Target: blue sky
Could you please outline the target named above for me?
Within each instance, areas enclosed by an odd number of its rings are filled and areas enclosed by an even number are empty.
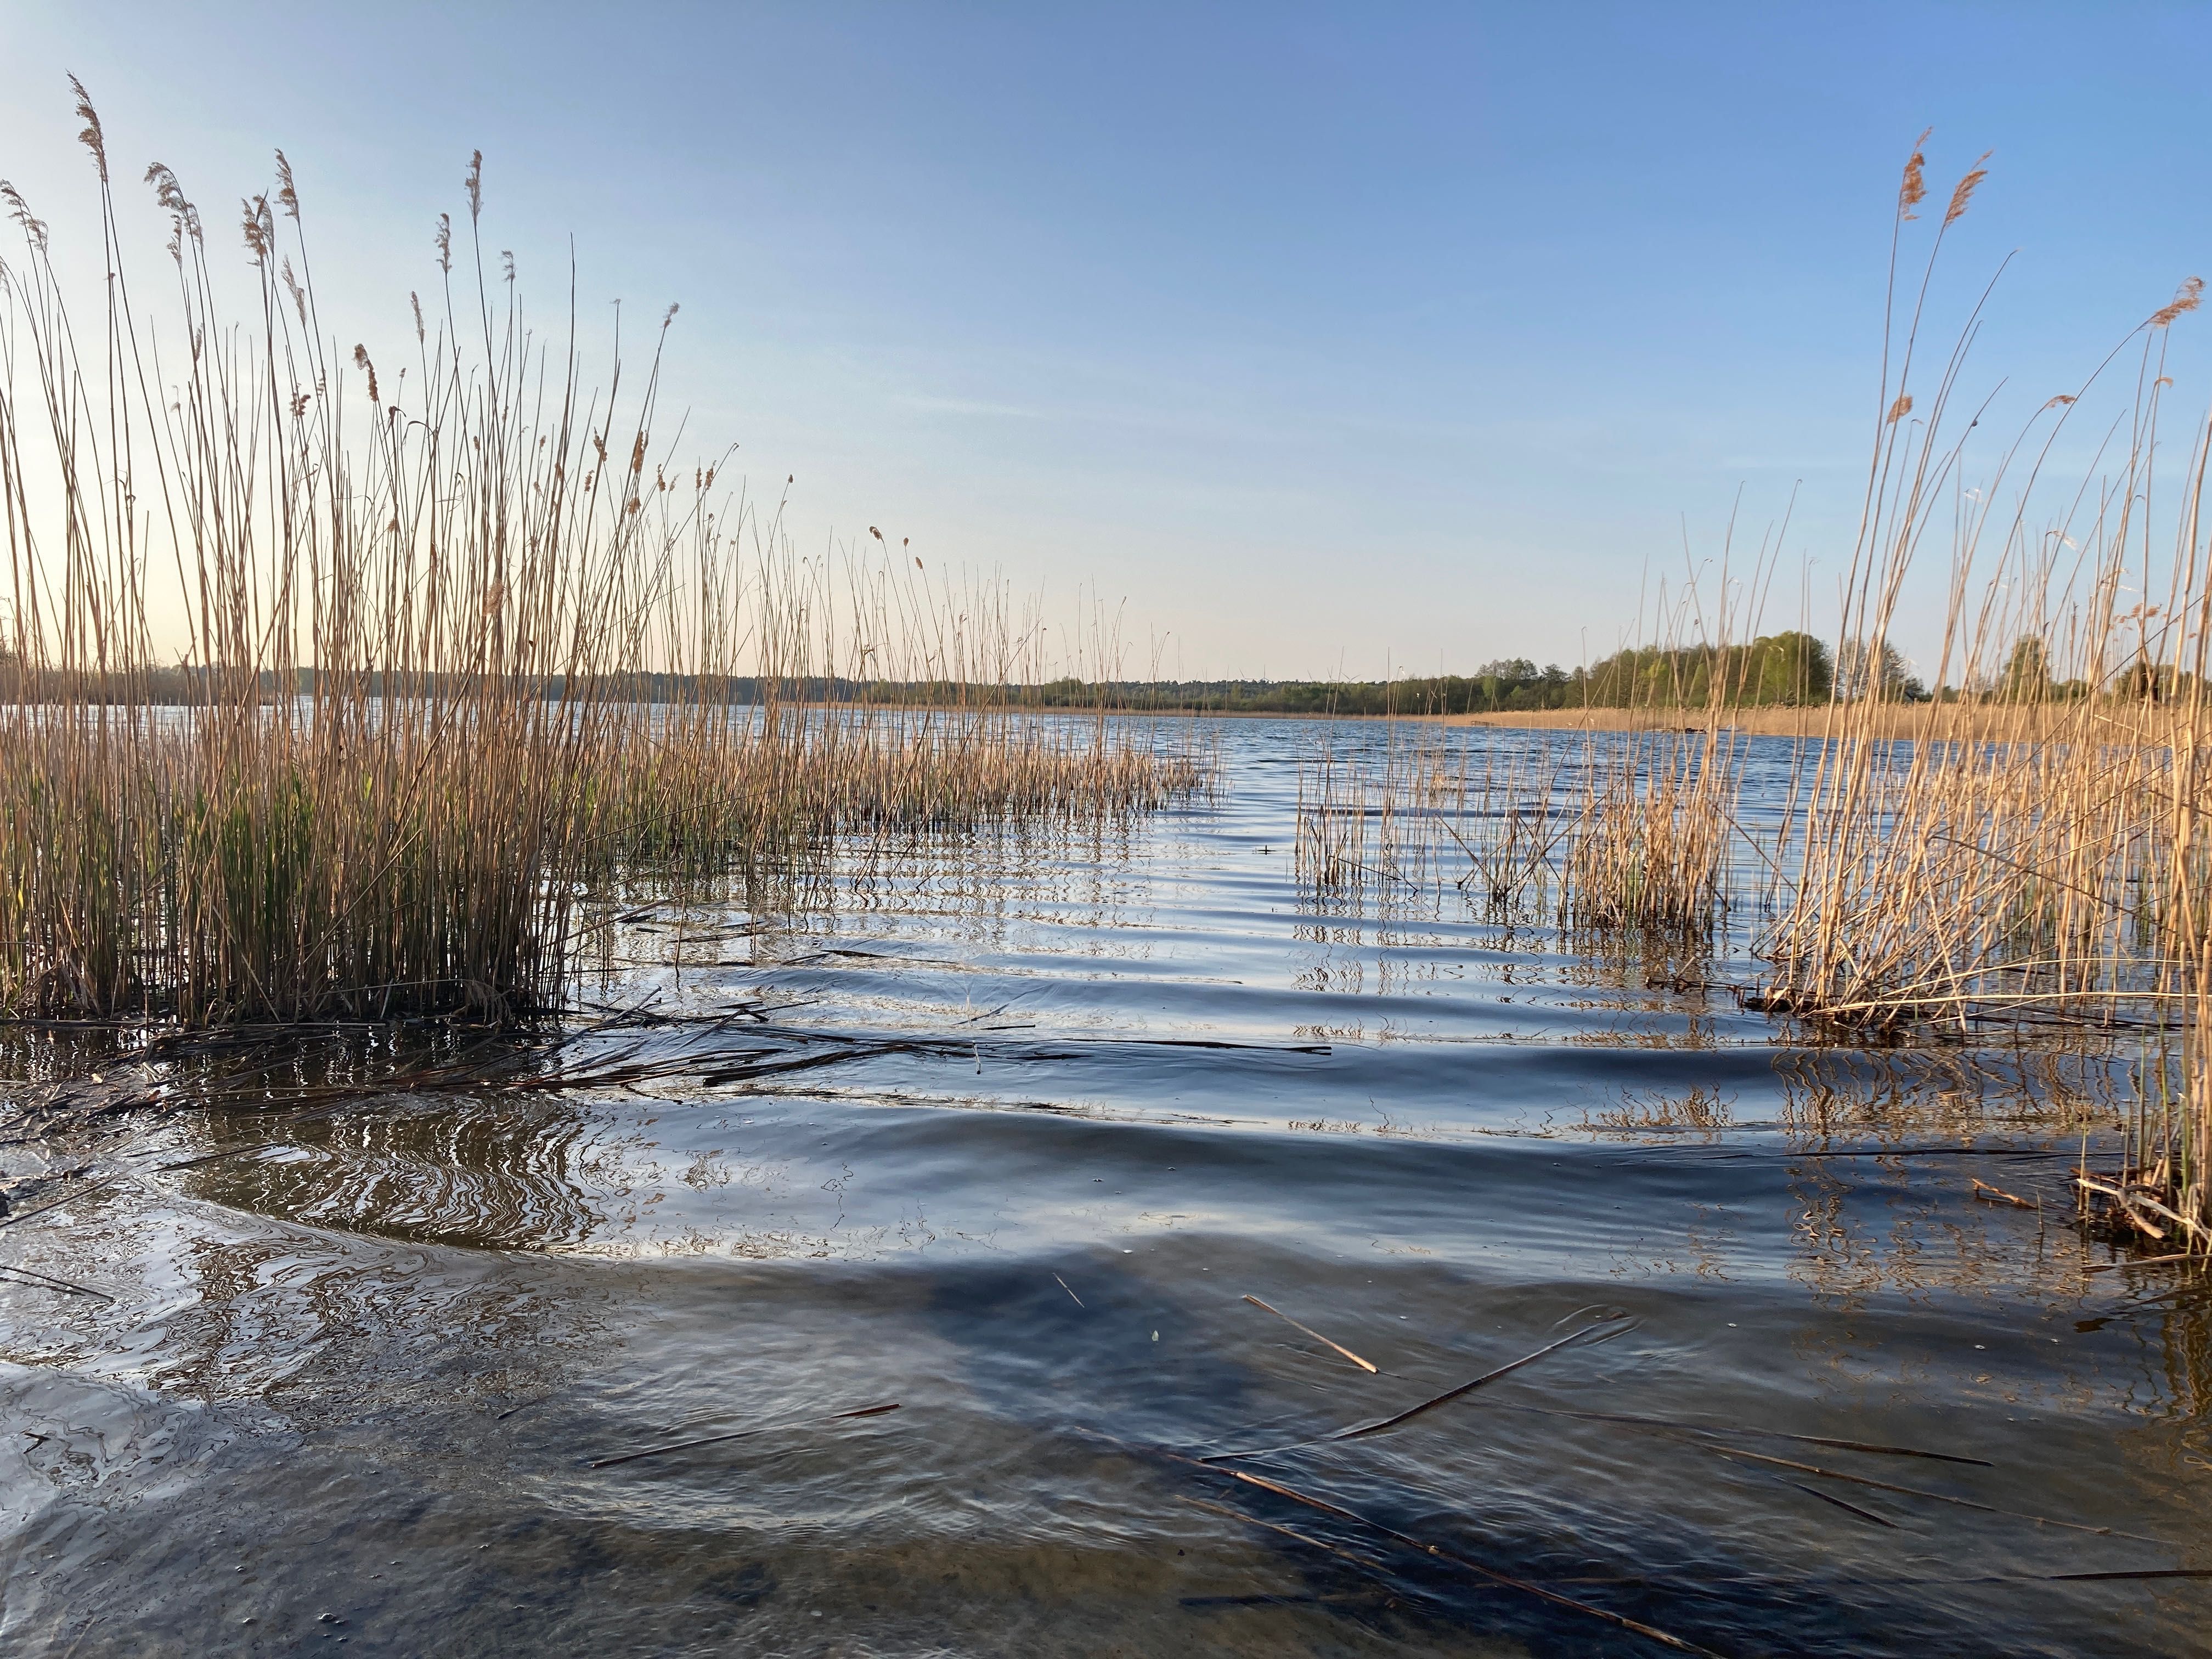
[[[514,250],[542,313],[561,302],[572,235],[587,315],[619,296],[640,321],[680,301],[671,388],[705,451],[733,441],[757,480],[796,476],[794,526],[803,545],[882,526],[947,566],[997,570],[1064,607],[1089,594],[1126,607],[1124,635],[1170,673],[1301,675],[1466,669],[1499,654],[1575,661],[1632,631],[1644,574],[1713,556],[1739,490],[1752,541],[1798,491],[1772,626],[1799,621],[1797,564],[1810,559],[1815,625],[1849,546],[1875,404],[1882,277],[1899,165],[1923,126],[1939,190],[1989,149],[1993,172],[1948,254],[1938,318],[2015,248],[1967,380],[2033,405],[2068,386],[2191,273],[2212,271],[2197,117],[2212,59],[2212,9],[2150,6],[860,5],[417,7],[61,5],[17,0],[0,11],[0,168],[67,237],[87,196],[63,72],[84,76],[125,173],[158,156],[207,204],[266,187],[273,145],[298,167],[325,297],[362,337],[401,337],[409,289],[429,285],[431,220],[458,207],[467,153],[485,150],[488,240]],[[2176,331],[2177,392],[2187,410],[2208,398],[2199,317]]]

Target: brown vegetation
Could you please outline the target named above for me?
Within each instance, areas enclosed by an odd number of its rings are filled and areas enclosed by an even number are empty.
[[[171,293],[160,308],[137,299],[99,118],[78,88],[83,139],[96,167],[106,285],[93,316],[73,317],[45,226],[12,187],[0,186],[22,247],[0,270],[0,493],[9,586],[0,699],[0,1011],[58,1017],[161,1016],[191,1023],[456,1012],[507,1021],[558,1005],[586,939],[634,878],[793,854],[840,836],[903,834],[998,817],[1136,811],[1196,781],[1193,766],[1094,720],[1020,716],[961,689],[1016,682],[1036,665],[999,591],[935,586],[887,546],[838,570],[789,556],[777,508],[757,513],[712,464],[681,464],[657,433],[664,317],[643,377],[586,388],[571,316],[549,343],[526,325],[512,264],[483,258],[481,156],[467,172],[468,220],[439,224],[439,289],[413,304],[404,365],[335,340],[314,296],[300,198],[286,160],[236,226],[254,292],[239,319],[217,306],[227,275],[198,210],[165,166],[145,174],[170,222]],[[950,707],[809,707],[800,688],[839,678],[937,682]],[[662,701],[635,695],[644,674],[676,676]],[[160,707],[156,683],[188,694]]]
[[[2081,386],[2046,402],[1972,490],[1960,480],[1970,420],[1951,408],[1976,318],[1971,316],[1930,389],[1914,384],[1922,310],[1942,240],[1983,175],[1978,164],[1955,189],[1917,277],[1895,285],[1860,533],[1847,580],[1833,694],[1814,708],[1752,708],[1715,683],[1703,708],[1656,696],[1638,708],[1474,716],[1468,724],[1580,730],[1582,761],[1553,770],[1537,802],[1509,806],[1490,785],[1499,763],[1486,757],[1481,782],[1445,827],[1479,872],[1501,863],[1498,848],[1544,847],[1543,870],[1487,887],[1501,897],[1557,882],[1559,920],[1587,927],[1689,930],[1729,902],[1733,852],[1749,849],[1744,896],[1762,889],[1775,908],[1758,941],[1766,982],[1743,988],[1747,1004],[1845,1033],[1897,1035],[1914,1027],[2073,1033],[2086,1045],[2122,1035],[2140,1048],[2142,1083],[2119,1170],[2081,1176],[2084,1195],[2124,1231],[2212,1244],[2212,549],[2199,510],[2212,474],[2212,421],[2197,427],[2186,468],[2154,476],[2169,329],[2201,301],[2191,278]],[[2076,407],[2117,362],[2132,368],[2135,391],[2114,429],[2126,440],[2042,519],[2044,473]],[[1738,737],[1760,732],[1804,738],[1804,760],[1773,846],[1753,846],[1737,826]],[[1948,538],[1949,602],[1929,697],[1916,698],[1892,643],[1911,572],[1936,538]],[[1917,152],[1900,197],[1900,230],[1922,194]],[[1663,664],[1694,659],[1669,645],[1638,657]],[[1433,758],[1401,770],[1432,774],[1448,763]]]

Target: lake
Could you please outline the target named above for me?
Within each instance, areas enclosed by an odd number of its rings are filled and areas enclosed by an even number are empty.
[[[2212,1485],[2212,1297],[2188,1264],[2136,1264],[2073,1226],[2069,1171],[2111,1139],[2133,1058],[1945,1035],[1852,1047],[1741,1008],[1764,915],[1747,898],[1706,958],[1494,915],[1443,878],[1317,896],[1293,866],[1301,764],[1325,744],[1372,757],[1405,730],[1256,720],[1218,724],[1218,791],[1133,823],[885,845],[795,878],[638,900],[564,1043],[344,1032],[325,1044],[175,1043],[154,1060],[12,1038],[13,1097],[222,1083],[218,1110],[69,1111],[0,1155],[15,1206],[0,1235],[0,1527],[7,1562],[0,1647],[20,1655],[297,1652],[886,1655],[1426,1654],[2169,1654],[2208,1646]],[[1797,757],[1784,739],[1752,738],[1747,770],[1755,811],[1776,813]],[[1582,739],[1475,731],[1451,742],[1537,744]]]

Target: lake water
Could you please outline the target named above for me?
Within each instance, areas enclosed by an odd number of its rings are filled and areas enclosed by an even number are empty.
[[[1292,868],[1298,763],[1326,734],[1299,721],[1221,726],[1221,793],[1121,829],[893,848],[800,900],[653,907],[620,933],[607,1012],[573,1041],[441,1054],[476,1085],[331,1086],[420,1060],[379,1038],[275,1054],[220,1047],[149,1068],[76,1053],[108,1087],[191,1075],[234,1079],[225,1109],[115,1115],[0,1149],[16,1200],[0,1264],[101,1291],[113,1301],[0,1281],[0,1650],[27,1656],[289,1652],[889,1655],[1645,1654],[1669,1650],[1623,1619],[1716,1654],[2184,1654],[2212,1646],[2212,1297],[2172,1265],[2126,1266],[2071,1228],[2067,1170],[2113,1130],[2114,1068],[1996,1046],[1826,1047],[1735,1005],[1760,918],[1740,912],[1707,965],[1487,918],[1450,886],[1323,905]],[[1540,1358],[1391,1428],[1335,1440],[1567,1338]],[[1770,809],[1791,755],[1759,739],[1751,772]],[[22,1073],[64,1063],[28,1037],[9,1051]],[[1977,1178],[2045,1208],[1978,1200]]]

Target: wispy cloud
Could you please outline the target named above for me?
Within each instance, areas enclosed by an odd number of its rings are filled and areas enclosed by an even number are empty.
[[[1046,410],[990,402],[921,394],[898,394],[891,400],[901,405],[927,412],[974,416],[1039,420],[1051,418]]]

